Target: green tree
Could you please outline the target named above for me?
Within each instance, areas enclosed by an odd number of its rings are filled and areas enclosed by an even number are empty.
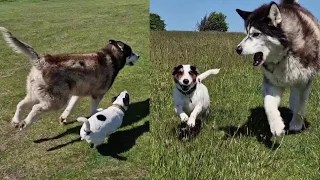
[[[165,31],[166,29],[165,30],[166,25],[159,15],[154,13],[150,13],[150,29],[153,31]]]
[[[223,13],[211,12],[208,17],[206,14],[201,20],[200,23],[198,21],[197,26],[197,30],[200,31],[213,31],[226,32],[228,29],[228,25],[226,22],[226,17]]]

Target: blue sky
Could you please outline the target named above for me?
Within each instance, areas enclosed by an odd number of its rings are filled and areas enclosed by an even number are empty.
[[[195,30],[197,22],[201,20],[205,14],[209,14],[210,12],[215,11],[224,13],[227,17],[227,22],[229,26],[229,31],[244,32],[244,27],[243,21],[240,16],[236,13],[235,9],[239,8],[240,9],[249,11],[253,10],[264,3],[269,3],[272,1],[264,0],[150,0],[150,10],[152,13],[156,13],[160,15],[167,25],[166,30],[178,30],[191,31]],[[300,4],[306,8],[310,11],[320,20],[320,0],[299,0]],[[279,2],[278,0],[274,2]]]

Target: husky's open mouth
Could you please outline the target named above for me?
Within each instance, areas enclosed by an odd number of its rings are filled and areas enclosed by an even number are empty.
[[[263,57],[263,53],[262,52],[258,52],[254,54],[253,66],[257,66],[262,65],[264,61]]]

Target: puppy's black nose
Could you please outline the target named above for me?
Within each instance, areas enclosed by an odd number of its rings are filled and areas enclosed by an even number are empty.
[[[183,82],[184,84],[188,84],[189,82],[189,80],[188,79],[184,79]]]
[[[236,48],[236,52],[240,55],[241,55],[243,50],[242,46],[239,46]]]

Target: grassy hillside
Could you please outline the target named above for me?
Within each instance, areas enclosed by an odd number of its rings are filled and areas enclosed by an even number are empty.
[[[7,179],[147,179],[150,163],[150,153],[149,112],[150,82],[146,74],[150,74],[149,45],[149,2],[145,0],[127,1],[95,0],[91,1],[83,0],[71,1],[73,0],[33,1],[22,0],[13,2],[0,2],[0,26],[6,27],[17,37],[31,45],[40,53],[88,53],[97,51],[108,43],[109,39],[121,40],[132,46],[133,50],[141,55],[140,61],[134,67],[125,67],[118,76],[112,88],[106,95],[100,106],[105,108],[111,105],[111,98],[126,89],[131,95],[131,105],[125,119],[123,127],[109,138],[99,151],[90,149],[88,143],[76,141],[82,123],[74,122],[78,116],[87,116],[89,112],[89,102],[87,98],[83,99],[70,118],[74,123],[65,126],[61,126],[58,119],[62,111],[48,113],[43,116],[25,132],[19,132],[11,127],[9,122],[13,116],[17,103],[25,96],[25,81],[30,67],[28,59],[22,55],[16,54],[5,43],[1,35],[0,42],[0,162],[0,177]]]
[[[286,135],[277,139],[270,139],[269,127],[264,112],[261,91],[262,74],[259,69],[252,67],[252,57],[241,57],[236,54],[234,49],[243,37],[243,34],[180,32],[151,32],[151,58],[155,73],[153,80],[153,94],[157,94],[152,101],[152,117],[151,130],[153,135],[151,176],[155,179],[272,179],[319,179],[320,173],[320,120],[318,116],[320,110],[319,105],[320,99],[319,94],[320,85],[318,79],[314,81],[313,90],[307,108],[307,117],[309,124],[309,128],[301,133],[297,134]],[[180,142],[173,131],[178,125],[181,120],[174,112],[172,95],[174,84],[171,74],[174,66],[181,64],[193,64],[202,72],[211,68],[222,68],[217,76],[208,77],[203,83],[208,87],[211,98],[211,114],[200,133],[196,138],[188,142]],[[288,109],[288,91],[283,97],[281,112],[286,121],[290,120],[291,113]]]

